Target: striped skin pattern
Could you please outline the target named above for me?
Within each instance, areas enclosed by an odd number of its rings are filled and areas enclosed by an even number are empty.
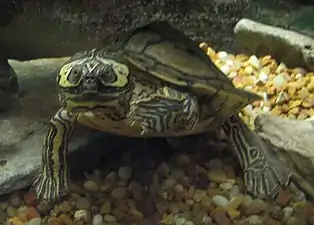
[[[177,30],[169,25],[157,22],[131,32],[126,38],[122,38],[116,46],[77,53],[60,69],[57,80],[60,95],[59,99],[62,107],[50,121],[50,127],[43,148],[42,159],[42,171],[34,183],[34,188],[39,199],[44,199],[50,202],[57,200],[68,191],[67,146],[76,123],[104,131],[134,137],[164,137],[169,140],[173,137],[191,136],[205,133],[222,126],[244,171],[245,183],[251,193],[263,197],[274,197],[281,187],[288,184],[291,174],[268,151],[267,147],[257,135],[251,132],[237,116],[230,116],[236,113],[247,104],[261,98],[256,95],[233,87],[232,82],[212,63],[208,57],[198,46]]]
[[[142,127],[142,134],[147,133],[175,133],[184,130],[192,130],[199,122],[199,109],[197,100],[188,94],[168,87],[157,88],[156,94],[154,93],[145,98],[138,96],[131,104],[129,112],[126,117],[129,121],[131,125],[138,124]]]
[[[41,173],[34,182],[33,186],[37,194],[39,199],[53,200],[57,199],[67,193],[68,189],[68,171],[67,164],[68,144],[73,132],[76,116],[72,115],[62,108],[55,115],[50,121],[49,125],[49,129],[47,134],[45,140],[42,153],[42,164]]]
[[[286,186],[289,185],[291,174],[290,170],[281,165],[276,159],[276,156],[269,151],[267,144],[260,139],[255,133],[251,131],[238,115],[233,115],[230,119],[226,121],[222,127],[227,136],[229,141],[232,145],[235,155],[239,162],[244,174],[244,181],[247,187],[248,191],[252,193],[256,196],[263,197],[275,198],[282,186]]]

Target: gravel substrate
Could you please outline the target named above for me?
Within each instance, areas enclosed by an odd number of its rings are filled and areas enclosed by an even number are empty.
[[[70,194],[64,198],[62,202],[52,206],[42,202],[36,204],[36,198],[33,192],[22,191],[3,198],[0,203],[0,224],[21,225],[38,225],[42,224],[55,225],[152,225],[156,224],[165,225],[266,225],[314,225],[314,207],[312,203],[308,202],[302,192],[294,193],[288,190],[282,190],[273,203],[254,198],[244,191],[242,176],[228,149],[213,148],[206,151],[172,152],[171,156],[158,160],[152,155],[140,160],[135,160],[134,155],[130,157],[121,157],[120,165],[114,169],[97,170],[81,179],[73,182]],[[251,90],[263,96],[263,101],[256,102],[242,111],[242,116],[247,123],[252,125],[252,120],[257,113],[268,112],[285,117],[301,119],[306,119],[314,116],[314,75],[301,68],[288,69],[283,63],[278,63],[269,56],[259,58],[255,56],[233,55],[226,52],[216,52],[204,43],[200,47],[205,50],[219,68],[232,80],[235,86]],[[219,152],[220,157],[214,156],[208,152]]]

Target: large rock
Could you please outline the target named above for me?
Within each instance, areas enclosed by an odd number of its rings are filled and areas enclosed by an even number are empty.
[[[294,172],[293,178],[302,188],[305,191],[314,199],[314,147],[313,143],[314,137],[314,120],[307,120],[303,121],[297,120],[292,120],[266,114],[258,115],[255,121],[255,129],[259,135],[273,146],[274,153]]]
[[[269,54],[273,56],[279,60],[284,62],[292,67],[299,66],[303,66],[308,69],[312,71],[314,70],[314,39],[296,32],[284,29],[277,27],[267,25],[260,23],[247,19],[241,19],[236,25],[234,29],[237,41],[246,49],[249,53],[259,55],[265,55]]]

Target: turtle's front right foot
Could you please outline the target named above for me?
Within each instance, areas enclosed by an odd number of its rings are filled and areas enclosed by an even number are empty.
[[[260,155],[264,153],[256,151],[256,155],[260,156],[255,160],[254,164],[248,165],[248,167],[244,168],[244,182],[246,186],[248,191],[257,197],[269,199],[275,199],[276,196],[281,189],[289,184],[291,176],[291,171],[287,168],[279,161],[271,159],[262,155]]]
[[[40,174],[34,182],[33,185],[37,198],[39,201],[44,200],[50,203],[52,203],[56,202],[61,199],[61,197],[67,194],[68,192],[68,187],[67,183],[61,184],[62,183],[57,183],[55,179],[53,177],[47,176]]]

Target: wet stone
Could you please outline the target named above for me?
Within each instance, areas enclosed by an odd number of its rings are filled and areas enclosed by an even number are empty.
[[[97,215],[94,215],[92,222],[92,225],[103,225],[104,220],[103,222],[103,216],[99,214],[95,214]]]
[[[107,201],[104,201],[101,205],[100,209],[100,213],[104,215],[105,214],[109,214],[111,211],[111,202]]]
[[[81,197],[77,199],[76,202],[76,207],[79,209],[88,209],[91,205],[91,203],[89,199],[84,197]]]
[[[77,220],[86,222],[89,221],[89,214],[87,210],[77,210],[74,214],[74,219]]]
[[[21,199],[20,195],[18,193],[14,193],[16,194],[11,195],[9,201],[12,206],[17,208],[20,207],[22,202]]]
[[[73,222],[70,216],[66,214],[61,214],[58,218],[64,223],[62,224],[68,225],[72,225],[73,223]]]
[[[99,190],[99,188],[96,182],[94,181],[86,181],[84,184],[84,189],[89,192],[98,192]]]
[[[42,219],[40,218],[34,218],[30,220],[25,224],[28,225],[42,225]],[[67,225],[69,224],[64,224]]]
[[[131,168],[126,166],[124,167],[120,167],[118,171],[118,175],[121,179],[125,180],[129,180],[131,178],[132,172]]]
[[[264,211],[267,207],[267,203],[265,201],[258,199],[254,199],[248,207],[247,212],[248,215],[257,214],[258,214]]]
[[[111,223],[113,223],[117,221],[116,217],[112,215],[108,214],[106,215],[104,215],[104,222]]]
[[[128,192],[126,187],[117,187],[112,191],[111,196],[116,199],[123,199],[127,197]]]
[[[225,207],[226,206],[229,204],[229,200],[225,197],[220,195],[217,195],[213,197],[212,200],[217,206]]]
[[[284,214],[284,213],[281,208],[280,206],[276,205],[277,206],[273,206],[270,211],[269,213],[272,218],[279,221],[283,218]]]

